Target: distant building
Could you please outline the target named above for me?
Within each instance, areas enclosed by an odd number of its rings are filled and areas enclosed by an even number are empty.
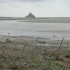
[[[35,19],[35,17],[31,12],[24,18],[29,19]]]

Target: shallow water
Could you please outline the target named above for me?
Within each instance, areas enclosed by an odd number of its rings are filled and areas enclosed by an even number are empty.
[[[18,21],[12,20],[0,20],[0,34],[8,35],[21,36],[27,36],[40,37],[52,39],[63,39],[61,38],[65,37],[65,39],[70,39],[70,24],[68,23],[37,23],[33,22],[35,23],[30,22],[32,23],[28,22],[20,22],[17,20]]]

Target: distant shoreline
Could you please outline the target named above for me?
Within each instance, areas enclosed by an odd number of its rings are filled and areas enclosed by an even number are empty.
[[[20,17],[21,18],[17,17],[18,18],[12,17],[7,18],[3,17],[5,18],[0,18],[0,20],[18,20],[20,22],[31,22],[44,23],[70,23],[70,17],[53,17],[41,18],[29,19],[27,19]]]

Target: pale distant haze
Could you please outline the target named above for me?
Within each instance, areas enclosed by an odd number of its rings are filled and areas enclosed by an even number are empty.
[[[37,17],[70,17],[70,0],[0,0],[0,16],[3,17],[1,16],[10,17],[24,17],[30,12],[31,12]]]

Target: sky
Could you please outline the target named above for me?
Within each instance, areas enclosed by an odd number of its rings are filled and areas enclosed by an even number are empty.
[[[31,12],[37,17],[70,17],[70,0],[0,0],[0,16],[2,17],[6,16],[4,17],[25,17],[27,15]]]

